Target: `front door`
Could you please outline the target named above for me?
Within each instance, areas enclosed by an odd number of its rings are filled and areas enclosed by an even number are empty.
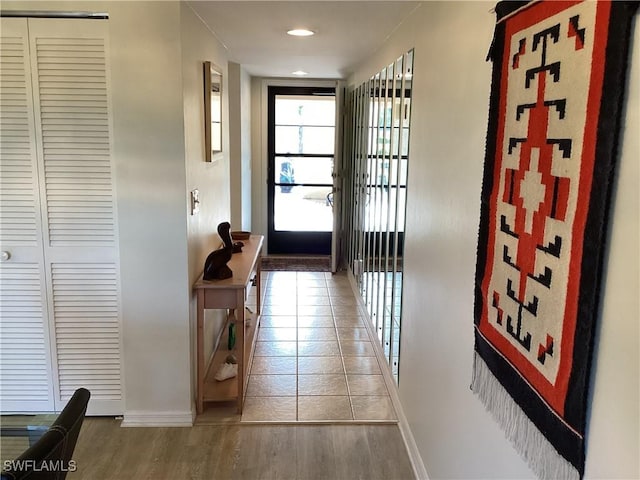
[[[268,180],[268,253],[273,254],[301,254],[330,255],[333,224],[333,182],[335,135],[335,88],[285,87],[269,87],[268,104],[269,137],[268,142],[269,161]]]

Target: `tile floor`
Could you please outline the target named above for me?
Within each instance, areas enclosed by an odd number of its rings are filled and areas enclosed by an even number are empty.
[[[360,311],[346,275],[320,272],[263,272],[263,298],[262,317],[247,389],[242,422],[329,422],[396,421],[396,417],[383,376]]]

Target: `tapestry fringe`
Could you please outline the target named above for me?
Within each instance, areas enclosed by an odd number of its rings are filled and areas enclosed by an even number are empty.
[[[543,435],[524,413],[499,382],[476,351],[474,355],[473,377],[471,389],[478,396],[500,426],[516,449],[524,458],[535,474],[542,480],[555,480],[559,479],[574,480],[580,480],[580,475],[576,468],[559,454]]]

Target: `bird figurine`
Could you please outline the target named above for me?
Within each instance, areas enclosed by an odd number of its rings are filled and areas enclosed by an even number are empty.
[[[233,271],[227,266],[227,262],[231,259],[234,248],[230,232],[231,227],[229,222],[223,222],[218,225],[217,230],[219,235],[223,241],[224,246],[222,248],[215,250],[209,254],[205,262],[203,280],[219,280],[233,277]]]

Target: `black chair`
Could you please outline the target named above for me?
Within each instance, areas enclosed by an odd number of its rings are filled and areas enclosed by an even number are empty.
[[[50,428],[44,433],[40,439],[15,460],[5,463],[5,468],[2,472],[1,480],[15,480],[19,479],[38,480],[64,480],[68,472],[75,470],[75,464],[72,460],[72,456],[85,415],[90,395],[88,389],[80,388],[75,392]]]

